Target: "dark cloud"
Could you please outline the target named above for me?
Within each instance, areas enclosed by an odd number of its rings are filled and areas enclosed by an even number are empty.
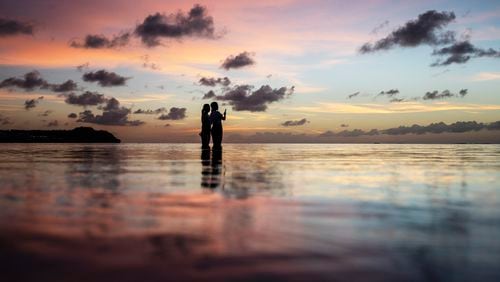
[[[67,80],[67,81],[61,84],[50,84],[49,87],[52,91],[57,92],[68,92],[77,90],[78,86],[73,80]]]
[[[347,124],[342,124],[341,123],[340,127],[346,128],[350,126]]]
[[[414,134],[436,133],[453,132],[460,132],[458,133],[473,131],[477,131],[488,128],[488,124],[480,123],[473,121],[463,122],[459,121],[448,125],[443,122],[436,123],[432,123],[426,126],[415,125],[409,126],[399,126],[401,127],[387,129],[382,131],[382,133],[391,135]]]
[[[12,122],[9,117],[7,117],[3,115],[0,112],[0,125],[8,125],[12,124]]]
[[[300,126],[305,124],[309,122],[306,118],[302,118],[304,119],[296,120],[289,120],[282,123],[280,124],[285,127],[294,126]]]
[[[24,102],[24,106],[25,110],[30,110],[28,109],[34,108],[36,107],[39,101],[35,99],[29,99]]]
[[[398,89],[391,89],[387,91],[382,91],[376,96],[384,96],[384,95],[388,97],[392,97],[400,93]]]
[[[57,120],[53,120],[47,123],[47,127],[57,127],[59,124]]]
[[[76,118],[79,116],[75,113],[70,113],[70,115],[69,113],[67,117],[70,118]]]
[[[133,112],[135,114],[144,114],[149,115],[160,114],[166,112],[166,108],[162,107],[155,110],[151,110],[149,109],[147,110],[139,109]]]
[[[85,73],[82,77],[84,81],[89,82],[96,82],[103,87],[119,86],[123,86],[129,78],[124,77],[117,74],[113,72],[109,72],[103,69],[97,71]]]
[[[424,44],[431,45],[447,44],[454,42],[454,33],[449,31],[447,32],[438,32],[442,29],[456,18],[454,12],[438,12],[434,10],[431,10],[419,15],[417,19],[408,22],[394,31],[386,37],[381,39],[374,43],[365,43],[359,50],[360,53],[367,53],[390,49],[396,46],[405,47],[413,47]]]
[[[380,24],[373,29],[370,33],[371,34],[376,34],[382,29],[388,26],[390,21],[386,20]]]
[[[4,80],[0,83],[0,88],[4,88],[15,87],[23,89],[27,91],[31,91],[36,88],[45,88],[43,89],[50,87],[46,80],[42,79],[38,71],[32,71],[27,73],[21,78],[12,77]]]
[[[154,70],[160,70],[161,68],[158,64],[150,62],[149,54],[148,56],[147,54],[140,57],[143,61],[143,65],[142,65],[144,68],[148,68]]]
[[[90,64],[91,63],[87,62],[86,63],[76,66],[76,69],[80,72],[81,72],[85,69],[88,69]]]
[[[185,118],[186,116],[186,108],[182,108],[172,107],[167,114],[163,114],[157,118],[160,120],[181,120]]]
[[[231,83],[230,79],[228,77],[218,78],[212,78],[202,77],[199,81],[199,83],[200,85],[213,87],[219,84],[225,87],[229,86]]]
[[[0,18],[0,37],[12,36],[19,35],[33,35],[34,31],[34,28],[32,24],[15,20],[10,19]]]
[[[53,111],[49,110],[48,110],[44,111],[45,112],[39,114],[39,116],[46,117],[50,115]]]
[[[288,87],[282,87],[278,89],[274,89],[267,85],[261,86],[258,90],[254,91],[252,86],[248,85],[240,85],[228,90],[222,95],[215,96],[215,99],[228,102],[228,104],[232,106],[233,110],[238,111],[249,111],[253,112],[266,111],[268,104],[282,100],[294,93],[294,87],[286,88]]]
[[[24,106],[25,110],[29,110],[36,107],[38,105],[39,101],[43,99],[44,97],[42,96],[35,99],[29,99],[24,102]]]
[[[79,118],[76,122],[90,123],[104,125],[127,126],[138,126],[144,124],[144,122],[139,120],[129,120],[128,118],[131,111],[127,108],[121,107],[119,102],[116,98],[112,98],[107,101],[105,106],[101,108],[103,111],[101,115],[94,115],[92,111],[88,110],[79,113]]]
[[[355,93],[348,95],[348,97],[346,98],[350,99],[359,95],[361,93],[359,92],[355,92]]]
[[[445,59],[439,59],[432,64],[433,67],[438,66],[444,66],[452,64],[462,64],[468,62],[472,58],[487,57],[500,58],[500,50],[495,50],[491,48],[487,49],[477,48],[467,40],[463,41],[457,42],[450,46],[439,49],[434,51],[431,55],[438,56],[445,56]]]
[[[70,93],[62,96],[66,97],[65,102],[68,104],[82,106],[94,106],[108,102],[104,95],[96,92],[85,91],[83,94],[77,95],[74,93]]]
[[[56,92],[66,92],[73,91],[77,89],[77,84],[72,80],[68,80],[61,84],[52,84],[48,83],[45,79],[43,79],[38,71],[34,70],[25,74],[22,78],[13,77],[3,80],[0,84],[0,88],[7,88],[16,87],[22,89],[26,91],[31,91],[36,88],[46,90],[50,90]]]
[[[231,69],[235,68],[234,69],[252,65],[256,64],[252,57],[252,54],[248,52],[245,51],[235,56],[231,55],[225,59],[221,66],[221,68],[223,68],[227,70]]]
[[[393,98],[388,102],[393,103],[397,103],[407,101],[403,98]]]
[[[424,96],[421,98],[424,100],[432,100],[448,98],[455,97],[463,97],[468,94],[468,90],[466,89],[461,89],[458,94],[455,94],[449,91],[450,90],[445,90],[441,92],[437,91],[437,90],[430,92],[426,92]]]
[[[176,14],[167,15],[158,13],[147,16],[141,24],[137,25],[134,32],[138,36],[139,36],[144,44],[149,47],[160,45],[160,38],[172,38],[179,39],[185,37],[193,37],[216,38],[213,18],[207,14],[207,11],[205,7],[196,4],[187,14],[179,10]]]
[[[497,122],[493,122],[486,125],[488,126],[486,126],[488,130],[500,130],[500,121],[495,121]]]
[[[204,95],[202,98],[203,99],[210,99],[216,97],[216,95],[214,91],[211,90],[209,91],[205,94]]]
[[[70,42],[70,46],[76,48],[96,49],[113,48],[122,47],[128,44],[130,40],[131,34],[128,32],[124,32],[114,36],[110,39],[103,35],[87,35],[83,41],[84,42],[72,41]]]
[[[431,133],[437,134],[449,132],[450,133],[459,133],[483,130],[483,129],[494,130],[500,130],[500,121],[494,122],[489,124],[481,123],[474,121],[470,121],[464,122],[460,121],[448,125],[444,122],[432,123],[426,126],[423,126],[415,124],[411,126],[401,126],[382,130],[374,129],[369,131],[365,131],[358,129],[341,131],[337,133],[331,131],[327,131],[317,136],[320,137],[347,137],[370,136],[383,134],[388,135],[422,134]]]

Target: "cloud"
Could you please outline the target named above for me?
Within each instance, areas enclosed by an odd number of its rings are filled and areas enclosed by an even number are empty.
[[[75,113],[70,113],[70,115],[69,113],[67,117],[69,118],[73,118],[73,119],[78,117],[79,116]]]
[[[87,82],[98,82],[99,85],[103,87],[121,86],[125,85],[126,82],[129,78],[124,77],[117,74],[113,72],[109,72],[103,69],[102,69],[95,72],[88,72],[83,75],[83,80]]]
[[[500,50],[495,50],[491,48],[487,49],[478,48],[466,40],[467,41],[456,42],[450,46],[439,49],[433,51],[432,55],[437,56],[446,56],[447,58],[443,59],[439,59],[434,62],[431,66],[444,66],[452,64],[463,64],[467,62],[472,58],[487,57],[500,58]]]
[[[88,69],[90,65],[89,61],[88,63],[87,61],[86,63],[79,65],[76,66],[76,69],[80,72],[81,72],[85,69]]]
[[[0,88],[7,88],[16,87],[22,89],[26,91],[31,91],[36,88],[44,90],[50,90],[54,92],[66,92],[73,91],[77,89],[77,84],[72,80],[68,80],[61,84],[52,84],[43,79],[38,71],[35,70],[24,74],[23,78],[11,77],[4,80],[0,83]]]
[[[388,26],[390,21],[386,20],[380,24],[373,29],[370,33],[371,34],[376,34],[382,29]]]
[[[5,116],[0,113],[0,125],[9,125],[13,123],[10,119],[10,118]]]
[[[282,123],[280,124],[285,127],[294,126],[300,126],[305,124],[309,122],[306,118],[302,118],[304,119],[296,120],[289,120]]]
[[[86,107],[87,106],[94,106],[108,102],[104,95],[96,92],[85,91],[83,94],[77,95],[74,93],[70,93],[62,96],[66,97],[65,102],[68,104],[82,106]]]
[[[448,125],[442,122],[436,123],[432,123],[426,126],[421,126],[415,124],[411,126],[402,126],[395,128],[390,128],[382,131],[383,134],[393,135],[412,134],[438,133],[451,132],[461,132],[477,131],[488,128],[488,124],[480,123],[475,122],[477,121],[470,121],[464,122],[460,121]]]
[[[172,107],[168,113],[167,114],[163,114],[157,118],[160,120],[181,120],[185,118],[186,116],[186,108],[182,108]]]
[[[96,49],[113,48],[122,47],[128,44],[130,40],[131,34],[128,32],[124,32],[114,36],[110,39],[103,35],[87,35],[83,41],[84,42],[72,41],[70,42],[70,46],[74,48]]]
[[[372,44],[370,43],[365,43],[359,50],[360,53],[369,53],[393,48],[397,46],[404,47],[415,47],[423,44],[432,45],[446,44],[454,42],[454,33],[450,31],[446,32],[438,33],[440,30],[451,22],[456,18],[454,12],[438,12],[434,10],[431,10],[419,15],[417,19],[409,21],[404,25],[400,27],[384,38],[381,39]]]
[[[271,88],[269,85],[263,85],[258,90],[252,91],[254,86],[246,85],[240,85],[228,90],[222,95],[218,95],[214,98],[221,101],[227,101],[235,111],[244,111],[257,112],[266,111],[267,105],[284,99],[293,94],[294,90],[293,86],[289,88],[283,87],[276,89]]]
[[[61,84],[50,84],[50,89],[55,92],[68,92],[77,90],[77,83],[76,83],[72,80],[67,80],[67,81]]]
[[[101,115],[94,115],[92,111],[88,110],[79,113],[79,118],[76,122],[90,123],[103,125],[126,126],[138,126],[144,124],[144,122],[139,120],[129,120],[128,116],[130,113],[130,109],[124,107],[120,107],[120,104],[118,100],[114,98],[109,99],[104,107],[102,107],[103,111]]]
[[[47,123],[47,127],[57,127],[59,124],[57,120],[53,120]]]
[[[33,35],[34,31],[34,28],[32,24],[15,20],[10,19],[0,18],[0,37],[3,37],[19,35]]]
[[[166,108],[162,107],[155,110],[151,110],[149,109],[147,110],[139,109],[133,112],[133,114],[142,114],[151,115],[158,114],[166,112]]]
[[[426,126],[423,126],[415,124],[411,126],[402,126],[380,130],[378,129],[373,129],[369,131],[365,131],[360,129],[348,130],[341,131],[336,133],[329,130],[318,135],[318,137],[328,138],[331,137],[355,137],[364,136],[383,135],[381,134],[390,135],[420,134],[432,133],[436,134],[449,132],[452,133],[460,133],[483,130],[483,129],[492,130],[500,130],[500,121],[489,123],[479,123],[475,121],[459,121],[448,125],[444,122],[432,123]]]
[[[29,110],[36,107],[38,105],[39,101],[43,99],[45,97],[41,96],[36,99],[29,99],[24,102],[24,106],[25,110]]]
[[[355,93],[348,95],[347,99],[348,97],[348,99],[352,99],[352,98],[357,96],[361,93],[359,92],[355,92]]]
[[[137,25],[134,32],[142,41],[147,47],[152,47],[160,45],[160,38],[170,38],[179,39],[185,37],[189,37],[216,38],[213,18],[207,14],[207,10],[204,6],[196,5],[186,14],[180,10],[175,14],[166,15],[158,13],[147,16],[141,24]]]
[[[440,93],[436,90],[431,92],[426,92],[424,96],[421,98],[424,100],[432,100],[448,98],[455,97],[463,97],[468,94],[468,89],[461,89],[458,94],[451,93],[449,90],[445,90]]]
[[[345,128],[349,127],[349,125],[347,124],[341,124],[340,127]]]
[[[230,79],[228,77],[218,78],[213,78],[202,77],[199,81],[199,83],[200,85],[213,87],[219,84],[225,87],[229,86],[231,83]]]
[[[27,91],[31,91],[36,88],[47,88],[49,85],[46,80],[42,79],[38,71],[32,71],[25,74],[23,78],[18,78],[14,77],[8,78],[4,80],[0,83],[0,88],[16,87],[23,89]]]
[[[53,111],[49,110],[48,110],[44,111],[45,112],[39,114],[39,116],[46,117],[50,115]]]
[[[384,95],[388,97],[393,97],[393,96],[398,94],[400,93],[398,89],[391,89],[387,91],[382,91],[376,96],[384,96]]]
[[[397,103],[407,101],[403,98],[393,98],[388,102],[393,103]]]
[[[475,81],[481,81],[496,80],[500,80],[500,72],[481,72],[472,77],[472,80]]]
[[[211,90],[209,91],[205,94],[204,95],[202,98],[203,99],[210,99],[216,97],[216,95],[214,91]]]
[[[223,68],[227,70],[245,67],[246,66],[254,65],[256,63],[255,62],[252,57],[253,55],[250,53],[245,51],[235,56],[231,55],[225,59],[221,66],[221,68]]]

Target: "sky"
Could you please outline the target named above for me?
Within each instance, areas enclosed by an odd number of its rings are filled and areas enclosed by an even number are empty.
[[[69,129],[79,126],[89,126],[110,131],[126,142],[197,142],[200,129],[200,114],[203,104],[217,101],[228,117],[224,125],[226,142],[350,142],[391,141],[452,142],[460,139],[469,142],[500,142],[500,87],[500,2],[496,1],[265,1],[167,1],[163,0],[121,1],[3,0],[0,4],[0,129]]]

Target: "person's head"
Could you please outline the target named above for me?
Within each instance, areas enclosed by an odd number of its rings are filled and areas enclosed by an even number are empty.
[[[212,111],[217,111],[218,109],[218,103],[216,102],[212,102],[210,105]]]
[[[203,112],[208,113],[210,110],[210,105],[208,104],[204,104],[202,110]]]

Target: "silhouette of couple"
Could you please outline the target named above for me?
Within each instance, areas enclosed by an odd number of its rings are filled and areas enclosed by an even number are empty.
[[[200,134],[202,143],[202,149],[210,149],[209,143],[212,136],[213,150],[222,150],[221,142],[222,143],[223,132],[222,121],[226,119],[226,110],[224,110],[224,114],[221,114],[218,110],[218,102],[213,102],[210,104],[204,104],[201,113],[201,118],[202,126]]]

